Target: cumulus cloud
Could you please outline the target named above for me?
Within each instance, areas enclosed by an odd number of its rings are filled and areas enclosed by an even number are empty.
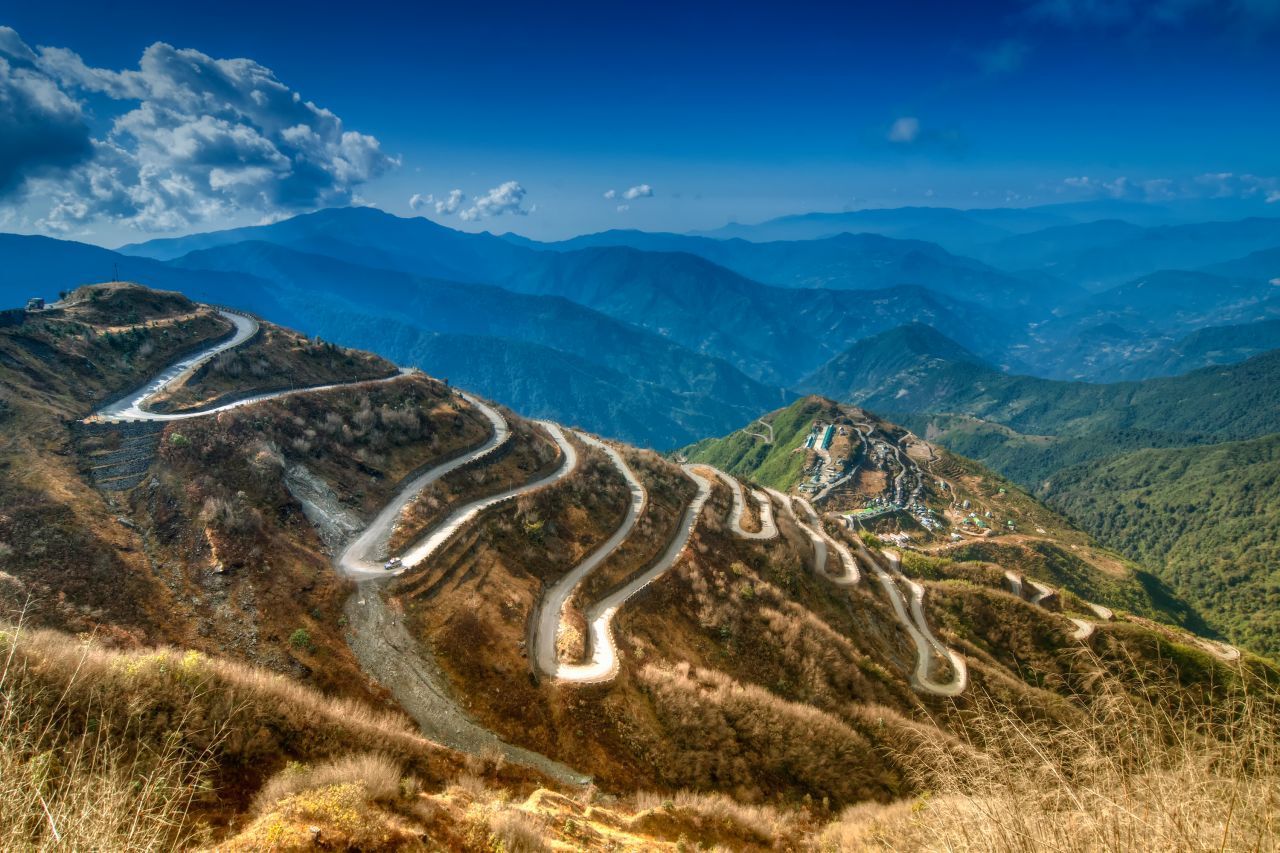
[[[463,221],[473,221],[507,214],[518,215],[526,215],[532,210],[522,207],[526,191],[517,181],[507,181],[482,196],[474,197],[472,205],[458,214]]]
[[[654,194],[652,187],[647,184],[641,184],[628,188],[622,195],[623,199],[630,200],[652,197]]]
[[[88,159],[93,153],[92,140],[80,104],[65,93],[35,65],[37,57],[10,27],[0,27],[0,199],[22,195],[30,179],[64,170]]]
[[[434,196],[431,194],[423,195],[415,192],[410,198],[407,205],[414,211],[422,210],[430,206],[434,201]]]
[[[617,196],[617,192],[613,189],[609,189],[603,193],[603,198],[607,200],[614,200]]]
[[[916,140],[920,132],[920,123],[918,118],[907,116],[896,119],[891,125],[887,134],[887,138],[890,142],[901,143],[910,143]]]
[[[459,189],[452,189],[445,198],[434,202],[435,212],[439,215],[450,215],[456,212],[462,206],[464,199],[464,193]]]
[[[354,203],[357,187],[398,165],[374,137],[347,129],[337,115],[312,103],[279,81],[271,70],[249,59],[216,59],[200,52],[156,42],[144,51],[137,69],[90,68],[74,51],[53,47],[29,48],[12,29],[0,28],[0,179],[0,203],[17,201],[23,191],[37,190],[51,201],[38,225],[53,231],[68,231],[100,219],[112,219],[146,230],[166,230],[248,210],[269,218],[319,207]],[[117,113],[102,138],[90,138],[79,99],[90,93],[110,100]]]

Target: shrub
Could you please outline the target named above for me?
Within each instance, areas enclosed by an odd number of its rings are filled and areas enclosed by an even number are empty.
[[[305,628],[297,628],[291,634],[289,638],[290,644],[297,649],[304,649],[310,651],[314,649],[314,647],[311,636]]]
[[[489,826],[496,848],[506,853],[539,853],[551,849],[544,840],[545,829],[533,815],[513,809],[507,809],[492,814],[489,819]]]
[[[369,753],[347,756],[311,767],[294,763],[270,779],[254,798],[254,811],[260,814],[267,812],[280,801],[305,791],[340,785],[358,785],[368,800],[376,802],[394,801],[402,792],[400,764],[385,755]]]

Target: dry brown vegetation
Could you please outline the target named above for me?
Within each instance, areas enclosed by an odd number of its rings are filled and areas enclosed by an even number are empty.
[[[562,461],[558,448],[544,431],[531,422],[507,415],[512,434],[505,444],[482,462],[460,468],[425,489],[404,510],[389,544],[390,553],[396,553],[414,542],[455,508],[477,498],[511,489],[550,474]]]
[[[652,564],[665,550],[668,542],[675,536],[688,504],[696,492],[696,486],[679,468],[652,452],[625,448],[622,456],[648,491],[648,502],[631,533],[619,549],[585,580],[575,597],[574,605],[582,607],[603,597]]]
[[[264,322],[254,339],[223,353],[201,366],[182,382],[163,391],[152,399],[150,408],[157,412],[189,411],[212,407],[239,398],[267,392],[388,377],[396,373],[395,365],[371,353],[349,349],[308,337]]]
[[[944,750],[924,754],[921,783],[927,795],[891,807],[855,806],[822,836],[822,843],[841,850],[885,849],[1038,851],[1145,850],[1273,850],[1280,826],[1280,718],[1274,686],[1246,674],[1230,680],[1211,702],[1191,702],[1145,664],[1116,675],[1115,665],[1094,658],[1097,678],[1091,693],[1072,696],[1083,716],[1070,724],[1032,721],[1001,699],[980,693],[959,733],[984,749],[980,760],[958,762]]]
[[[288,762],[321,759],[364,748],[395,756],[425,779],[445,780],[460,766],[453,755],[420,739],[403,718],[348,701],[328,699],[292,680],[192,651],[155,649],[124,653],[52,632],[27,633],[8,626],[0,631],[0,686],[6,699],[0,711],[0,762],[4,762],[1,831],[12,833],[3,849],[20,849],[17,838],[50,839],[69,832],[83,840],[74,846],[104,849],[142,849],[175,843],[199,830],[195,816],[216,822],[243,808],[264,778]]]

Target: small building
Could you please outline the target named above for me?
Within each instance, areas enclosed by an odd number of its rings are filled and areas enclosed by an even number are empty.
[[[40,297],[31,297],[26,304],[26,311],[41,311],[45,309],[45,300]]]

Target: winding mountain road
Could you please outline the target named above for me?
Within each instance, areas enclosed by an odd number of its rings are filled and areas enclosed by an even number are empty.
[[[823,557],[818,571],[825,571],[826,554],[831,550],[835,550],[841,561],[843,571],[839,575],[829,574],[825,576],[836,585],[845,586],[855,585],[861,581],[861,574],[857,562],[849,548],[842,542],[828,535],[825,531],[821,520],[812,504],[803,498],[795,498],[804,510],[809,522],[800,522],[792,510],[792,516],[813,541],[817,553],[819,539],[823,544]]]
[[[772,503],[768,494],[760,491],[752,491],[759,508],[761,529],[757,531],[747,531],[742,524],[745,508],[745,489],[737,478],[717,469],[710,469],[730,488],[732,495],[732,505],[730,519],[730,527],[735,536],[749,540],[771,540],[777,537],[778,531],[774,520]]]
[[[214,407],[182,412],[166,413],[152,412],[144,406],[162,391],[182,381],[200,367],[218,355],[246,343],[256,335],[260,327],[257,319],[219,308],[218,313],[233,324],[235,328],[232,337],[180,360],[169,366],[144,386],[100,408],[93,413],[90,420],[136,422],[141,421],[164,422],[204,417],[264,401],[306,393],[315,393],[347,387],[392,381],[417,372],[416,368],[400,368],[398,372],[387,377],[311,386],[268,392],[247,396]]]
[[[889,596],[893,609],[915,643],[917,654],[917,664],[912,677],[913,685],[924,692],[947,697],[959,696],[968,686],[967,663],[963,657],[940,642],[929,628],[923,608],[924,586],[900,573],[900,556],[894,551],[884,550],[883,554],[890,565],[890,571],[886,572],[874,560],[870,561],[874,572]],[[933,678],[933,657],[932,652],[947,660],[952,670],[951,681],[939,682]],[[911,591],[911,619],[906,619],[901,592],[894,582],[895,578],[905,582]]]
[[[447,683],[429,652],[420,646],[376,590],[363,585],[349,599],[345,609],[349,622],[348,642],[366,672],[389,689],[429,736],[447,746],[476,754],[496,748],[511,761],[531,766],[568,784],[586,784],[590,778],[539,754],[511,745],[474,721],[451,695]],[[391,575],[373,560],[384,550],[402,510],[427,487],[449,473],[491,455],[511,438],[510,426],[500,412],[471,395],[460,394],[488,420],[493,430],[481,444],[450,460],[423,471],[406,483],[334,561],[339,569],[360,582]],[[214,408],[184,413],[165,414],[149,412],[145,403],[216,356],[252,339],[260,327],[257,321],[245,315],[219,310],[235,327],[232,337],[174,363],[141,388],[97,410],[93,419],[112,421],[170,421],[207,416],[274,398],[392,380],[415,371],[402,368],[398,375],[379,380],[364,380],[252,395]],[[544,488],[570,474],[577,467],[577,452],[556,424],[542,422],[561,452],[561,464],[545,478],[460,506],[421,541],[410,547],[402,561],[409,568],[428,558],[484,509],[536,489]],[[313,499],[306,508],[318,517],[331,515],[332,509]],[[315,489],[327,488],[320,482]]]
[[[711,490],[711,482],[695,471],[693,466],[685,465],[682,470],[697,484],[697,492],[687,507],[677,532],[659,558],[647,569],[625,585],[589,607],[584,614],[589,628],[588,646],[589,658],[585,663],[575,664],[556,661],[553,668],[540,658],[549,641],[545,636],[539,642],[539,664],[545,672],[564,682],[597,683],[613,680],[619,669],[618,649],[612,631],[612,621],[623,604],[674,565],[687,544]],[[544,604],[544,612],[549,611],[558,617],[559,612]],[[546,634],[547,628],[540,623],[539,634]],[[576,579],[580,580],[588,573],[582,572]],[[554,651],[554,640],[550,648]]]
[[[587,557],[548,588],[541,603],[534,638],[534,659],[541,673],[566,681],[596,681],[601,673],[616,669],[616,651],[603,651],[604,655],[613,658],[612,666],[602,655],[602,645],[613,645],[604,625],[606,643],[601,643],[594,624],[592,628],[592,663],[583,665],[562,664],[557,655],[557,640],[562,622],[563,609],[574,589],[593,571],[618,549],[629,535],[647,504],[647,490],[616,449],[597,438],[578,432],[579,439],[604,451],[627,482],[632,497],[622,522],[611,537],[590,553]]]

